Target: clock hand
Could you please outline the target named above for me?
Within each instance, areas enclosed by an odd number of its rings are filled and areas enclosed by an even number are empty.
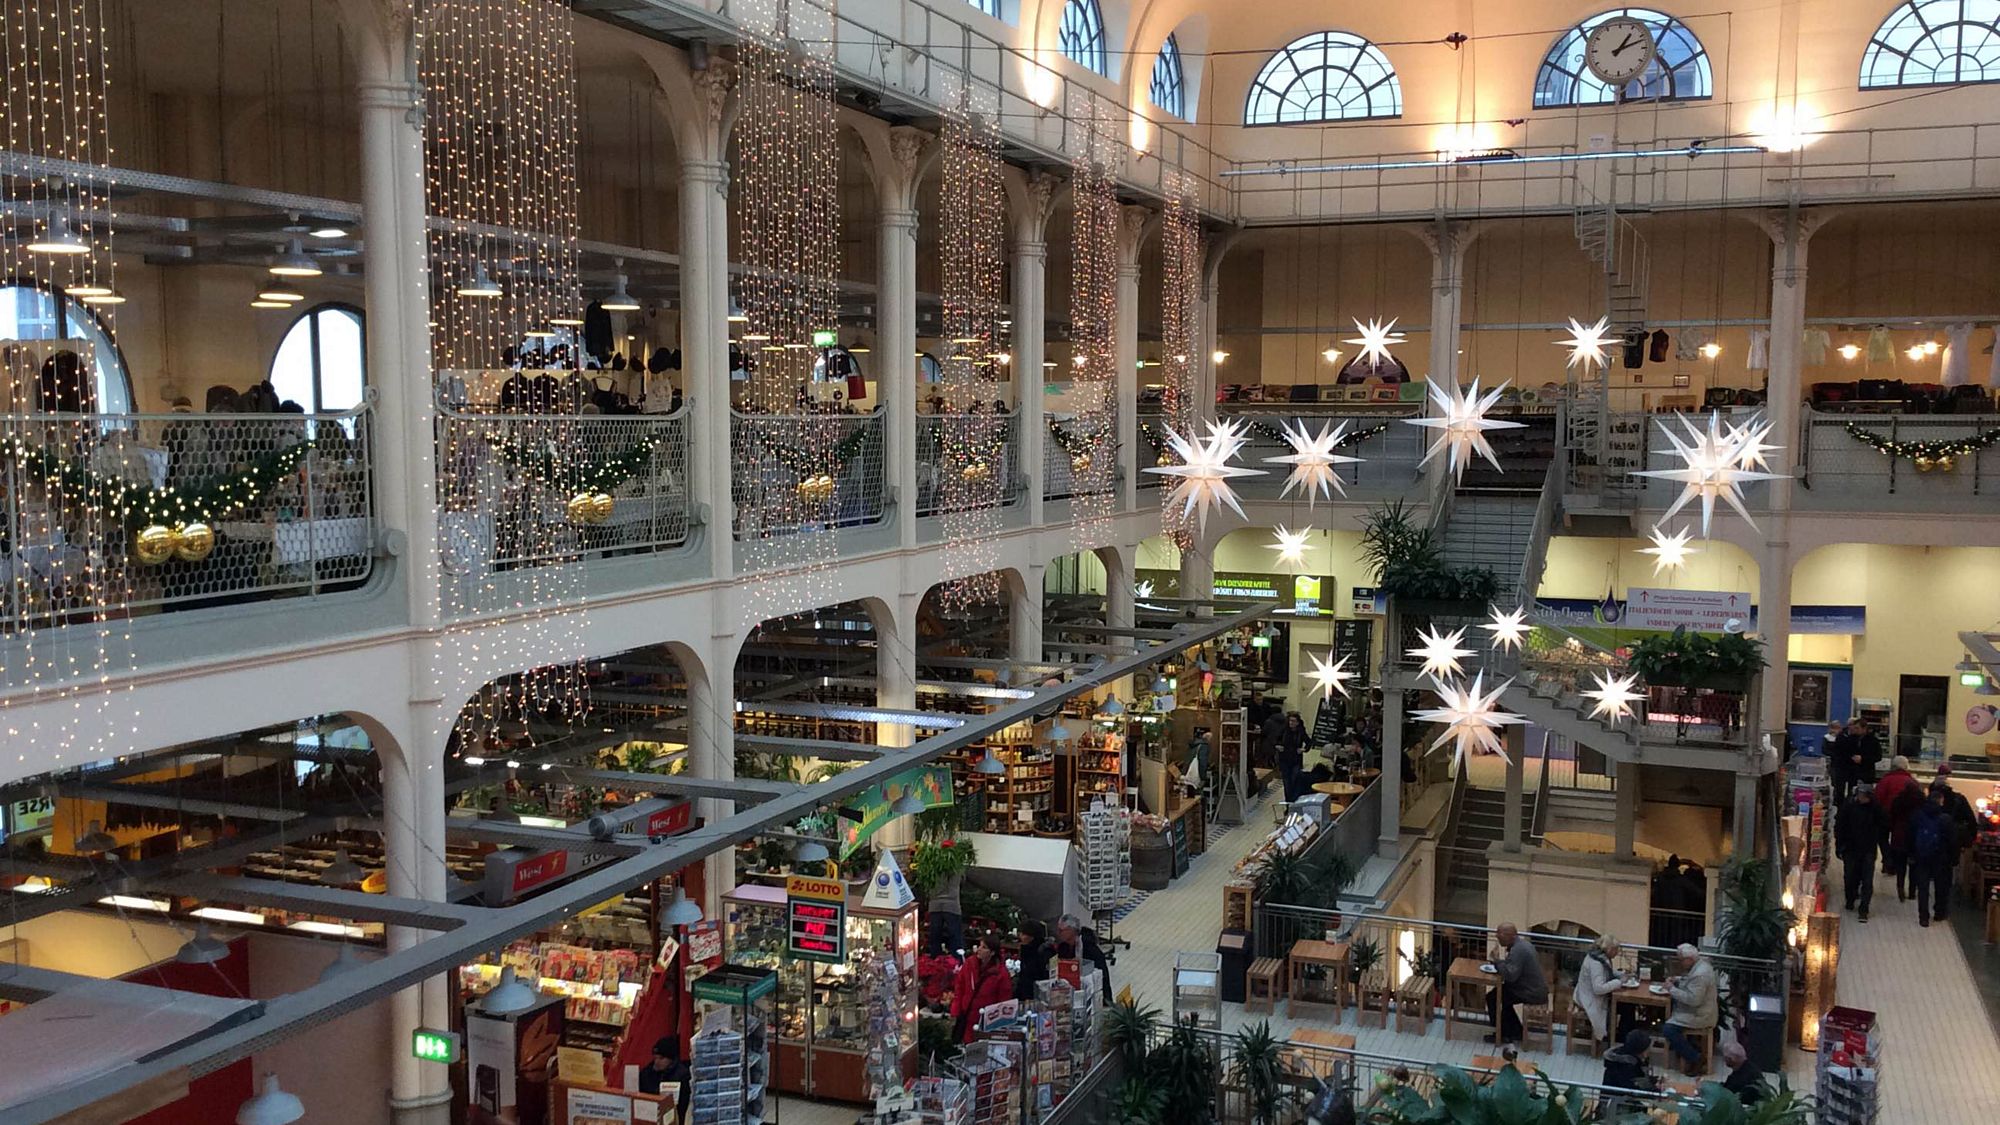
[[[1617,47],[1613,49],[1612,54],[1615,56],[1621,54],[1635,43],[1635,39],[1629,34],[1622,43]]]

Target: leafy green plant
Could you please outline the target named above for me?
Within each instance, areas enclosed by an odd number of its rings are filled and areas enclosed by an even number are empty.
[[[1203,1039],[1194,1016],[1176,1023],[1165,1040],[1148,1054],[1145,1067],[1153,1083],[1165,1093],[1165,1104],[1161,1120],[1177,1123],[1206,1123],[1214,1119],[1217,1059],[1213,1050]]]
[[[916,890],[926,898],[943,882],[953,875],[963,873],[976,863],[976,852],[971,840],[952,838],[935,841],[920,839],[913,846],[909,877]]]
[[[1274,852],[1265,862],[1260,883],[1260,898],[1270,904],[1325,908],[1336,900],[1338,892],[1351,884],[1356,876],[1356,869],[1351,859],[1342,853],[1333,853],[1320,863],[1312,863],[1296,853]]]
[[[864,844],[851,855],[839,863],[840,874],[845,879],[850,880],[865,879],[871,875],[876,864],[876,853],[874,847]]]
[[[1253,1121],[1258,1125],[1275,1125],[1280,1111],[1290,1098],[1283,1081],[1283,1066],[1280,1041],[1274,1036],[1268,1019],[1238,1031],[1234,1040],[1230,1071],[1232,1080],[1244,1089],[1249,1100]]]
[[[1380,965],[1383,959],[1383,951],[1379,942],[1365,937],[1354,940],[1349,946],[1349,962],[1354,978],[1359,981]]]
[[[1439,1066],[1437,1093],[1429,1100],[1409,1086],[1395,1086],[1383,1091],[1366,1118],[1370,1125],[1572,1125],[1584,1121],[1583,1108],[1585,1100],[1572,1088],[1537,1093],[1513,1067],[1502,1068],[1488,1084],[1477,1084],[1463,1071],[1451,1066]]]
[[[1668,634],[1652,633],[1633,643],[1628,650],[1627,663],[1646,683],[1668,685],[1744,681],[1762,669],[1765,663],[1762,641],[1739,634],[1712,635],[1694,632],[1681,627]]]
[[[1157,1008],[1140,1005],[1136,1000],[1130,1003],[1114,1003],[1106,1013],[1102,1034],[1106,1045],[1121,1054],[1129,1074],[1137,1074],[1145,1060],[1149,1041],[1158,1024],[1160,1014]]]
[[[1783,959],[1786,949],[1786,934],[1798,924],[1795,912],[1783,906],[1778,890],[1778,876],[1772,862],[1743,854],[1732,857],[1723,864],[1719,881],[1716,931],[1719,952],[1733,958],[1744,958],[1767,963]],[[1737,1010],[1753,991],[1776,989],[1776,982],[1738,970],[1732,971],[1729,992],[1732,1001],[1720,1013],[1725,1021],[1734,1024]]]
[[[1745,1107],[1736,1094],[1718,1083],[1710,1082],[1703,1083],[1694,1102],[1679,1111],[1680,1125],[1805,1125],[1813,1119],[1813,1102],[1792,1090],[1781,1074],[1777,1082],[1755,1106]]]
[[[1112,1119],[1115,1125],[1158,1125],[1162,1122],[1166,1101],[1166,1093],[1142,1075],[1127,1075],[1119,1087],[1112,1105]]]
[[[941,1063],[956,1056],[959,1048],[952,1033],[952,1022],[949,1018],[938,1016],[922,1016],[918,1023],[918,1050],[920,1059]]]
[[[1498,591],[1498,579],[1489,568],[1448,566],[1434,531],[1420,522],[1400,499],[1373,509],[1364,517],[1361,553],[1366,564],[1374,571],[1377,588],[1391,596],[1408,600],[1488,602]]]

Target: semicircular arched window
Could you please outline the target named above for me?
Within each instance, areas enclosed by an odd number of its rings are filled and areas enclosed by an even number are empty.
[[[1280,50],[1266,63],[1250,86],[1244,118],[1247,125],[1293,124],[1397,117],[1401,112],[1400,85],[1394,70],[1380,50],[1364,38],[1347,32],[1327,31],[1303,37]]]
[[[1862,60],[1859,83],[1862,89],[1958,85],[2000,81],[2000,0],[1908,0],[1889,14],[1869,41]]]
[[[1108,76],[1108,69],[1105,26],[1098,0],[1068,0],[1062,12],[1059,34],[1059,47],[1064,56],[1095,73]]]
[[[343,412],[361,403],[365,390],[365,351],[361,311],[344,305],[324,304],[310,310],[296,319],[281,341],[272,361],[268,379],[281,399],[298,403],[309,414]]]
[[[1646,100],[1679,101],[1705,99],[1713,95],[1713,73],[1707,52],[1693,32],[1678,19],[1651,9],[1630,7],[1606,10],[1579,23],[1562,34],[1548,52],[1537,74],[1533,103],[1536,108],[1555,108]],[[1651,27],[1656,48],[1655,58],[1642,75],[1617,88],[1607,84],[1591,73],[1583,61],[1589,35],[1599,25],[1619,16],[1636,19]]]
[[[0,411],[123,414],[133,411],[133,396],[128,368],[111,335],[97,315],[77,299],[33,284],[17,282],[0,284],[0,341],[80,341],[88,350],[89,381],[73,377],[81,368],[76,351],[66,349],[68,369],[61,355],[45,355],[33,348],[7,349],[0,370]]]
[[[1184,68],[1176,37],[1170,33],[1157,54],[1150,81],[1149,100],[1154,106],[1183,119],[1187,118]]]

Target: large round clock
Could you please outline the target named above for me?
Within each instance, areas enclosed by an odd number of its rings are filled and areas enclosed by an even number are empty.
[[[1593,28],[1586,39],[1584,62],[1590,73],[1608,85],[1620,87],[1643,74],[1654,60],[1657,48],[1652,29],[1641,20],[1626,15],[1607,20]]]

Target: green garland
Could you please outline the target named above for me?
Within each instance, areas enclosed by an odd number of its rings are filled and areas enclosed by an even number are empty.
[[[1949,468],[1955,458],[1970,455],[2000,443],[2000,428],[1993,428],[1965,438],[1897,441],[1863,428],[1856,422],[1846,421],[1844,427],[1849,436],[1888,456],[1933,463],[1938,467]]]
[[[800,448],[761,434],[757,435],[758,440],[774,458],[803,478],[821,475],[833,476],[845,464],[858,454],[873,434],[873,427],[857,427],[838,441],[822,456],[818,457]]]
[[[7,444],[5,453],[30,475],[69,494],[72,500],[91,507],[101,516],[116,517],[129,531],[157,525],[172,526],[194,523],[214,524],[248,507],[299,467],[316,442],[309,440],[262,456],[240,471],[212,476],[187,485],[171,485],[164,488],[133,484],[14,440]]]
[[[1343,435],[1333,448],[1345,448],[1384,432],[1389,427],[1385,424],[1379,424]],[[1162,428],[1143,421],[1140,425],[1141,434],[1156,454],[1162,453],[1166,448],[1166,438]],[[1279,445],[1290,445],[1282,429],[1263,422],[1252,421],[1248,425],[1253,432]]]
[[[656,450],[666,441],[669,435],[660,432],[595,464],[568,466],[560,464],[546,442],[538,441],[539,451],[532,455],[517,450],[509,443],[496,437],[490,439],[502,458],[515,468],[529,475],[544,487],[558,491],[566,490],[579,493],[610,493],[643,470]]]

